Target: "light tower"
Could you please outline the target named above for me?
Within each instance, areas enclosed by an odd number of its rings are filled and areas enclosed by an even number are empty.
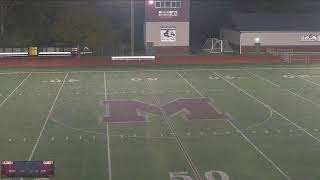
[[[165,53],[185,53],[189,51],[189,33],[190,11],[190,0],[145,0],[145,14],[144,41],[147,52],[152,48],[156,54]]]

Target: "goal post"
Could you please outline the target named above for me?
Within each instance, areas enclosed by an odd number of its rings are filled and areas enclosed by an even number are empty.
[[[222,40],[215,38],[208,38],[202,47],[202,51],[208,53],[232,53],[234,52],[230,44],[227,40]]]

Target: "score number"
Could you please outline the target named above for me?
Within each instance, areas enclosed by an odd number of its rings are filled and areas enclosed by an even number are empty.
[[[1,178],[20,178],[24,177],[29,178],[46,178],[53,177],[54,175],[54,161],[2,161],[1,164]]]
[[[220,177],[221,180],[229,180],[229,175],[222,171],[207,171],[209,172],[205,172],[205,178],[208,180],[217,180],[216,177]],[[170,180],[193,180],[191,176],[188,175],[188,172],[170,172],[169,175]]]

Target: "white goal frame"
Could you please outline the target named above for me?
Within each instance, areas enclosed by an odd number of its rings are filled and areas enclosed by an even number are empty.
[[[221,53],[230,53],[234,52],[231,47],[228,41],[226,40],[222,40],[215,38],[208,38],[202,47],[202,49],[204,52],[211,53],[216,53],[214,54]]]

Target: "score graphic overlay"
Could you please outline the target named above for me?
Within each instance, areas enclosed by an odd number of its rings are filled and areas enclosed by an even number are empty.
[[[1,161],[1,178],[20,177],[41,178],[46,178],[53,177],[54,175],[54,161]]]

